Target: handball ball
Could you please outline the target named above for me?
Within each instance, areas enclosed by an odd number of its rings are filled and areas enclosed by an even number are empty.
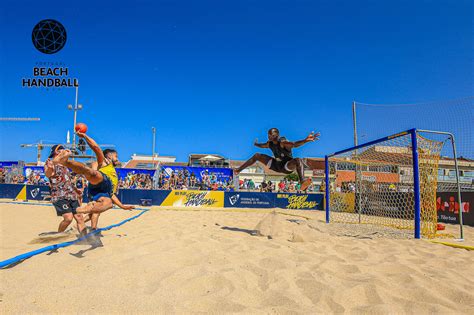
[[[76,123],[75,130],[77,132],[86,133],[87,131],[87,125],[83,123],[78,123],[77,125]]]

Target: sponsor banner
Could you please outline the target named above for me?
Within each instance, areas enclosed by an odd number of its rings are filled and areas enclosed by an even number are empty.
[[[461,208],[457,200],[457,192],[438,192],[436,201],[437,207],[438,221],[441,222],[456,224],[459,224],[459,213],[460,207],[463,211],[463,224],[466,225],[474,226],[474,209],[471,208],[474,207],[474,192],[462,192],[461,196],[462,200]]]
[[[324,194],[304,194],[282,193],[276,193],[275,207],[286,209],[294,209],[317,210],[323,210],[323,198]]]
[[[0,184],[0,198],[13,199],[17,198],[17,197],[25,186],[24,184]]]
[[[44,200],[48,199],[49,200],[51,196],[50,194],[50,190],[49,186],[31,185],[26,185],[26,199],[29,200]]]
[[[208,191],[186,190],[172,190],[160,206],[185,207],[224,207],[224,192],[220,191]]]
[[[25,183],[27,182],[30,177],[30,176],[34,178],[34,183],[37,184],[41,181],[45,183],[48,181],[48,180],[44,172],[44,167],[42,166],[25,166],[23,169],[23,174],[25,178]]]
[[[215,175],[217,181],[227,182],[232,179],[233,175],[233,170],[229,168],[208,168],[198,167],[176,166],[170,166],[162,165],[162,171],[165,177],[169,177],[173,172],[178,173],[183,172],[186,177],[190,177],[193,173],[199,183],[204,175]]]
[[[225,194],[224,207],[254,208],[275,208],[275,194],[271,193],[245,192],[226,192]]]
[[[120,168],[116,168],[117,175],[119,179],[124,180],[128,177],[132,177],[137,174],[147,174],[151,176],[149,177],[153,177],[155,173],[155,170],[143,169],[136,169]]]
[[[17,161],[0,161],[0,168],[15,166],[16,166],[20,163]]]
[[[163,202],[170,193],[170,190],[150,190],[128,189],[120,189],[118,193],[119,198],[123,204],[140,204],[141,199],[147,199],[151,200],[151,204],[156,206],[162,205]]]

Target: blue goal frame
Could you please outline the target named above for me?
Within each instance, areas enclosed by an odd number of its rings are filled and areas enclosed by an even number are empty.
[[[333,156],[345,153],[385,141],[408,135],[411,135],[411,142],[413,165],[414,187],[414,236],[417,240],[421,238],[421,227],[420,229],[421,221],[420,194],[419,169],[418,151],[417,134],[417,129],[413,128],[396,134],[385,137],[362,144],[330,154],[325,156],[325,184],[326,188],[325,195],[326,224],[330,222],[330,179],[329,158]]]

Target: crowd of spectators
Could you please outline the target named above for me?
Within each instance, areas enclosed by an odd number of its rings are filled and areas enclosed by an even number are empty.
[[[21,168],[20,170],[16,168],[0,168],[0,183],[17,184],[22,184],[26,182],[25,176],[24,178]]]
[[[160,173],[157,185],[157,188],[165,190],[173,189],[186,190],[190,189],[197,190],[210,190],[230,191],[234,190],[232,177],[227,180],[219,179],[215,173],[210,173],[206,170],[201,176],[201,178],[197,177],[193,172],[184,169],[177,171],[173,171],[168,176],[163,172]]]
[[[212,172],[206,171],[199,176],[187,169],[173,171],[169,174],[162,172],[157,177],[146,173],[140,173],[130,172],[124,178],[119,178],[118,185],[118,189],[134,189],[183,190],[205,190],[234,191],[234,183],[231,177],[225,181]],[[241,179],[239,183],[239,189],[244,191],[275,192],[285,192],[296,193],[301,192],[299,182],[291,180],[285,179],[278,181],[264,181],[260,183],[256,183],[251,179]],[[0,183],[24,184],[33,185],[49,185],[49,182],[40,171],[34,170],[30,172],[26,178],[23,174],[18,172],[14,173],[7,169],[0,168]],[[340,187],[336,190],[353,191],[354,187],[354,183],[344,183],[343,187]],[[306,192],[313,192],[320,191],[320,188],[311,183]]]
[[[44,175],[42,177],[41,172],[37,171],[31,171],[27,178],[25,183],[28,185],[48,185],[48,182]]]
[[[119,189],[123,188],[128,189],[153,189],[153,179],[150,174],[140,173],[136,173],[136,174],[129,172],[126,177],[122,179],[119,179],[118,186]]]
[[[300,188],[301,188],[301,184],[296,181],[289,180],[285,178],[285,179],[281,180],[277,183],[278,182],[267,181],[263,181],[259,184],[255,184],[255,182],[251,179],[246,179],[240,180],[240,190],[254,191],[265,192],[283,192],[298,193],[302,192]],[[306,192],[315,192],[319,190],[313,183],[307,188]]]

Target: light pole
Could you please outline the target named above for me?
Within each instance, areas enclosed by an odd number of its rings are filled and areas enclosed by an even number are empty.
[[[152,163],[154,169],[155,167],[154,163],[155,151],[155,146],[156,132],[156,128],[154,127],[152,127],[152,136],[153,134],[152,140],[153,138],[152,147]]]
[[[74,106],[70,104],[68,105],[68,109],[74,111],[74,116],[73,135],[73,143],[72,147],[74,151],[75,150],[76,144],[76,138],[75,129],[77,118],[77,111],[82,110],[83,107],[82,104],[78,104],[78,86],[76,86],[76,91],[75,102]]]

